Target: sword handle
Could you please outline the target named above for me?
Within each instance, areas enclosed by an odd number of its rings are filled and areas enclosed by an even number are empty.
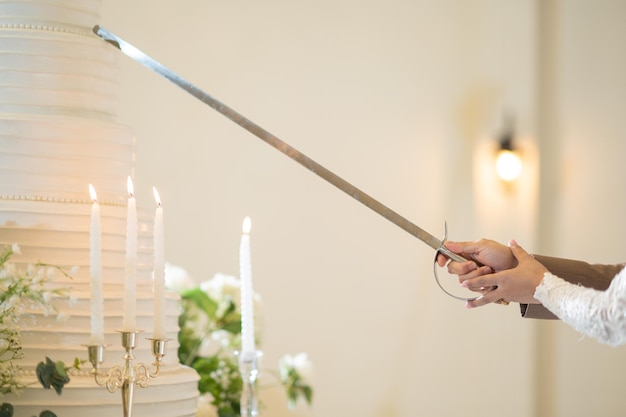
[[[444,221],[444,236],[436,251],[434,259],[434,266],[433,270],[436,282],[442,291],[453,298],[463,301],[474,301],[482,297],[485,293],[495,289],[498,287],[492,287],[480,296],[472,297],[462,297],[453,294],[444,288],[439,279],[437,272],[437,258],[440,253],[446,256],[450,259],[457,262],[465,262],[469,260],[464,257],[451,251],[444,246],[447,239],[447,223]],[[506,305],[510,302],[500,299],[494,302],[497,304]],[[473,260],[478,266],[482,266],[482,264],[475,260]]]

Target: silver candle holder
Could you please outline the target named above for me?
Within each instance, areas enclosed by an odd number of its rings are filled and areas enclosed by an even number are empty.
[[[111,394],[121,388],[124,417],[132,417],[132,409],[135,386],[143,388],[148,386],[150,379],[158,377],[162,364],[162,360],[167,352],[167,339],[150,339],[152,347],[152,354],[155,360],[152,364],[153,370],[143,363],[133,364],[134,357],[133,351],[136,346],[137,331],[118,331],[121,335],[121,343],[125,352],[123,357],[124,363],[123,367],[117,366],[113,367],[106,371],[101,369],[104,358],[105,345],[87,345],[89,360],[93,367],[91,371],[95,381],[100,386],[105,387]]]
[[[258,416],[257,380],[259,372],[258,362],[263,353],[258,350],[251,350],[253,351],[236,352],[238,357],[239,369],[242,379],[243,384],[241,397],[240,412],[242,417],[254,417]]]

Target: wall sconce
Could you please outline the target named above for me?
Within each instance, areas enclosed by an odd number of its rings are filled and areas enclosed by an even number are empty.
[[[496,159],[496,171],[501,179],[506,182],[512,182],[519,178],[522,172],[523,168],[522,160],[519,151],[513,147],[513,130],[509,125],[505,130],[500,139],[499,148]]]

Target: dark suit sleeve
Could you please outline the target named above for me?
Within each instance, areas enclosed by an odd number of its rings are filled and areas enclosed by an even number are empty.
[[[611,281],[623,268],[625,264],[611,265],[589,264],[585,262],[544,256],[538,255],[534,255],[535,259],[545,266],[551,273],[569,282],[592,288],[599,290],[606,290],[609,286]],[[520,304],[521,313],[523,317],[527,318],[548,319],[558,319],[550,311],[540,304]]]

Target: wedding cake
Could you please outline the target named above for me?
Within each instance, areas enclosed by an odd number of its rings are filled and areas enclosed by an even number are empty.
[[[77,358],[86,360],[90,334],[90,208],[89,183],[96,189],[101,214],[105,349],[104,370],[124,364],[119,331],[122,327],[125,269],[126,218],[128,197],[127,177],[134,174],[134,137],[129,129],[117,123],[117,51],[92,33],[93,26],[100,23],[100,0],[0,0],[0,246],[18,244],[22,251],[10,261],[25,266],[41,262],[69,269],[78,265],[79,271],[73,278],[57,275],[56,285],[70,288],[71,302],[60,298],[52,301],[67,319],[59,322],[56,317],[33,311],[20,321],[23,358],[19,360],[22,382],[28,385],[20,395],[3,395],[0,400],[13,405],[16,417],[33,417],[48,409],[61,417],[109,417],[122,414],[121,392],[111,393],[95,383],[89,362],[72,374],[61,395],[41,387],[37,380],[35,369],[47,357],[70,364]],[[150,380],[148,387],[135,389],[133,411],[134,417],[195,417],[198,377],[194,370],[180,365],[177,358],[178,297],[168,292],[166,299],[166,336],[170,339],[159,376]],[[136,309],[137,328],[144,330],[137,338],[134,362],[149,365],[154,361],[148,339],[153,334],[153,228],[154,207],[139,209]]]

